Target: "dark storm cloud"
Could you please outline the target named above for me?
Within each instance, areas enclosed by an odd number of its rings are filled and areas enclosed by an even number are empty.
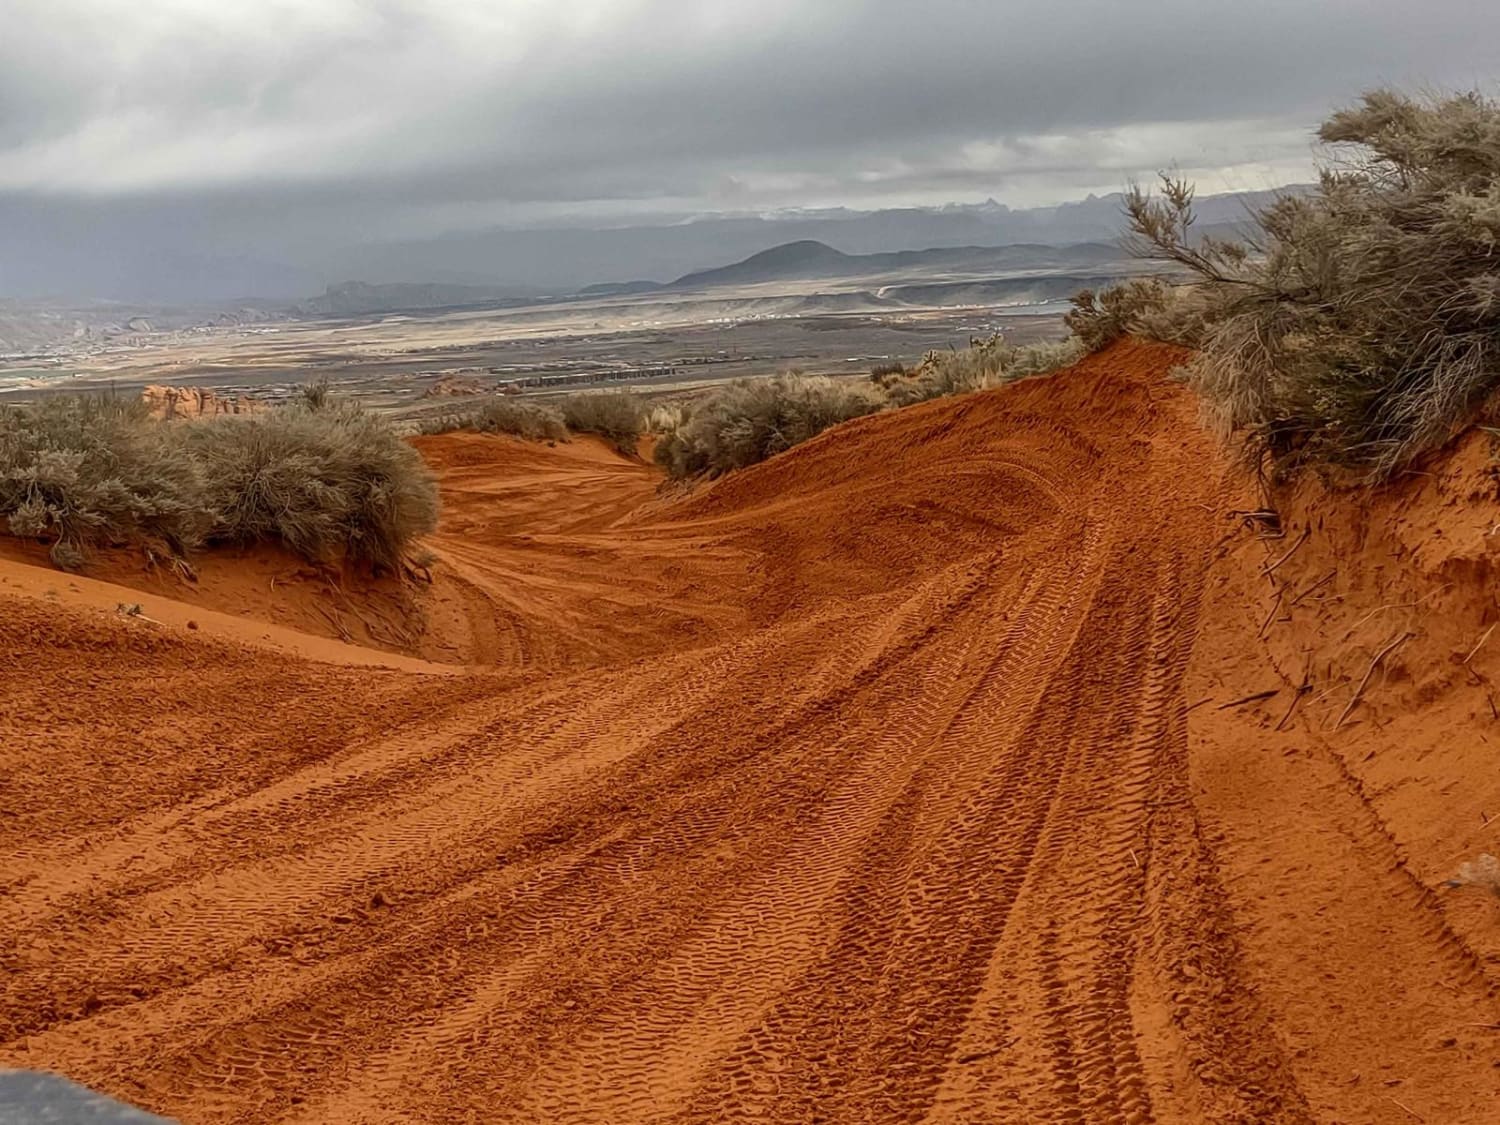
[[[89,227],[117,241],[161,237],[179,253],[259,255],[311,267],[342,246],[486,225],[842,202],[868,205],[993,196],[1018,205],[1059,201],[1175,162],[1213,187],[1256,187],[1307,175],[1310,128],[1326,108],[1374,84],[1488,85],[1500,6],[1478,0],[1424,3],[1161,0],[1151,5],[1085,0],[1062,4],[1000,0],[720,0],[152,0],[10,0],[0,36],[0,223],[27,225],[30,246]]]

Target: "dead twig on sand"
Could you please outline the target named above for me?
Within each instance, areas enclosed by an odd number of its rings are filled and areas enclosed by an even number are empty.
[[[157,625],[164,623],[145,614],[141,603],[117,603],[116,611],[119,615]]]
[[[1262,534],[1260,538],[1271,539],[1284,537],[1285,533],[1281,526],[1279,513],[1275,509],[1264,508],[1256,510],[1233,510],[1228,514],[1232,518],[1237,518],[1245,528],[1250,529],[1257,524],[1269,530],[1270,534]]]
[[[1262,574],[1268,576],[1289,559],[1311,535],[1311,527],[1306,527],[1303,532],[1289,549],[1275,561],[1262,570]]]
[[[1425,1123],[1426,1119],[1406,1105],[1393,1097],[1385,1096],[1385,1099],[1404,1111],[1417,1121]]]
[[[1216,710],[1224,710],[1267,699],[1279,694],[1280,688],[1273,688],[1236,699],[1219,706]]]
[[[1444,585],[1415,601],[1404,603],[1394,603],[1381,606],[1371,611],[1361,618],[1346,631],[1342,639],[1347,640],[1353,636],[1364,624],[1379,614],[1394,609],[1410,609],[1417,608],[1433,598],[1449,589],[1449,585]]]
[[[959,1065],[967,1064],[996,1056],[1006,1050],[1014,1044],[1015,1040],[1010,1040],[994,1048],[981,1051],[971,1052],[957,1057],[955,1061]]]
[[[1464,665],[1468,665],[1472,659],[1489,638],[1491,634],[1495,631],[1496,625],[1492,625],[1484,634],[1464,659],[1461,663]]]
[[[1285,586],[1280,586],[1272,607],[1262,624],[1257,634],[1258,639],[1264,636],[1280,610],[1285,591]]]
[[[1304,681],[1296,690],[1288,708],[1276,725],[1274,730],[1278,732],[1282,730],[1286,724],[1291,718],[1301,698],[1313,690],[1312,685]]]
[[[1334,568],[1293,599],[1289,606],[1293,608],[1311,594],[1331,580],[1337,573],[1337,568]]]
[[[1438,867],[1444,867],[1463,857],[1472,853],[1476,845],[1472,842],[1439,862]],[[1500,816],[1496,816],[1485,822],[1475,834],[1477,836],[1489,830],[1492,825],[1500,822]]]
[[[1372,660],[1364,676],[1344,710],[1340,715],[1333,728],[1336,732],[1358,703],[1373,673],[1387,655],[1416,634],[1405,630],[1401,635],[1393,640],[1378,652]]]
[[[338,632],[341,640],[348,642],[352,640],[352,635],[344,624],[341,618],[319,605],[315,607],[320,614],[333,625]]]

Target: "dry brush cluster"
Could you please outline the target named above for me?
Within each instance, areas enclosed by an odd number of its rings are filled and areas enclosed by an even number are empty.
[[[740,379],[718,385],[688,403],[651,404],[628,392],[583,392],[565,396],[554,406],[530,400],[494,399],[470,411],[453,411],[421,421],[420,432],[432,434],[464,429],[513,434],[531,440],[565,440],[569,433],[596,433],[627,456],[634,455],[642,434],[657,434],[654,459],[675,478],[718,475],[765,460],[844,421],[883,410],[994,386],[1027,376],[1046,373],[1076,361],[1086,350],[1077,339],[1015,347],[998,335],[958,350],[931,353],[912,369],[898,363],[878,365],[867,380],[787,372],[767,378]]]
[[[1085,350],[1076,340],[1016,347],[998,335],[961,350],[931,353],[912,369],[894,363],[877,366],[866,381],[790,372],[766,379],[741,379],[719,386],[684,408],[676,426],[660,438],[654,451],[657,462],[674,478],[721,474],[765,460],[842,422],[879,411],[999,385],[1020,378],[1049,372],[1078,360]]]
[[[578,433],[593,433],[610,442],[620,452],[628,456],[634,455],[645,424],[646,406],[639,397],[629,392],[579,392],[566,396],[561,403],[562,419],[569,430]]]
[[[0,408],[0,511],[13,535],[49,542],[53,561],[69,569],[81,565],[90,549],[105,545],[138,544],[176,560],[203,544],[275,542],[315,562],[349,562],[396,569],[414,538],[434,528],[438,512],[437,484],[419,456],[383,419],[316,389],[299,402],[262,415],[169,423],[152,418],[142,403],[101,396],[56,396],[34,405]]]
[[[1333,151],[1313,191],[1288,194],[1253,215],[1258,232],[1245,240],[1202,237],[1195,231],[1191,185],[1165,176],[1160,195],[1134,189],[1126,198],[1135,251],[1178,266],[1185,285],[1142,279],[1101,294],[1081,294],[1068,322],[1091,349],[1127,332],[1191,344],[1200,349],[1186,371],[1225,430],[1241,434],[1250,455],[1286,469],[1304,463],[1339,465],[1368,480],[1384,479],[1474,420],[1500,388],[1500,105],[1479,95],[1420,98],[1379,90],[1326,120],[1318,135]]]
[[[759,379],[740,379],[718,386],[684,408],[676,428],[660,437],[654,451],[655,460],[675,478],[722,473],[751,465],[802,442],[843,421],[877,411],[885,405],[884,395],[872,383],[790,373]]]
[[[900,407],[936,398],[990,388],[1034,375],[1044,374],[1072,364],[1082,357],[1086,350],[1077,338],[1014,346],[999,333],[986,339],[972,341],[967,349],[931,352],[913,370],[878,368],[871,374],[874,382],[884,390],[890,405]]]
[[[565,441],[568,433],[561,411],[555,407],[528,400],[502,397],[488,400],[472,410],[447,412],[422,419],[418,425],[419,432],[430,435],[469,429],[487,433],[504,433],[535,441]]]
[[[591,433],[601,436],[626,455],[634,455],[639,437],[647,431],[650,412],[638,397],[628,392],[601,391],[572,393],[555,403],[513,398],[493,398],[472,409],[446,412],[422,419],[417,424],[418,432],[430,435],[469,429],[487,433],[504,433],[535,441],[565,441],[570,433]]]

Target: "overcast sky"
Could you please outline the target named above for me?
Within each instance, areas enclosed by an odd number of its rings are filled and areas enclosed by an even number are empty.
[[[877,206],[993,198],[1018,207],[1116,190],[1129,178],[1175,163],[1209,191],[1265,187],[1309,177],[1312,129],[1325,110],[1378,83],[1493,89],[1500,7],[1494,0],[1069,0],[157,0],[5,0],[0,26],[0,224],[52,232],[184,224],[214,252],[283,257],[300,249],[496,226],[793,206]]]

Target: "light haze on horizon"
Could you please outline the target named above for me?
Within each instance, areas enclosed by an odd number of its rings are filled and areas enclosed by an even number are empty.
[[[154,295],[248,285],[245,296],[296,293],[356,269],[365,248],[506,228],[611,226],[676,221],[688,215],[842,206],[870,209],[992,199],[1020,208],[1103,194],[1169,165],[1196,179],[1203,192],[1265,189],[1311,177],[1314,127],[1329,109],[1378,84],[1459,89],[1492,87],[1500,5],[1470,0],[1410,2],[1162,0],[1149,6],[1085,0],[1064,6],[994,0],[820,0],[816,5],[779,0],[553,0],[10,0],[0,51],[0,294]]]

